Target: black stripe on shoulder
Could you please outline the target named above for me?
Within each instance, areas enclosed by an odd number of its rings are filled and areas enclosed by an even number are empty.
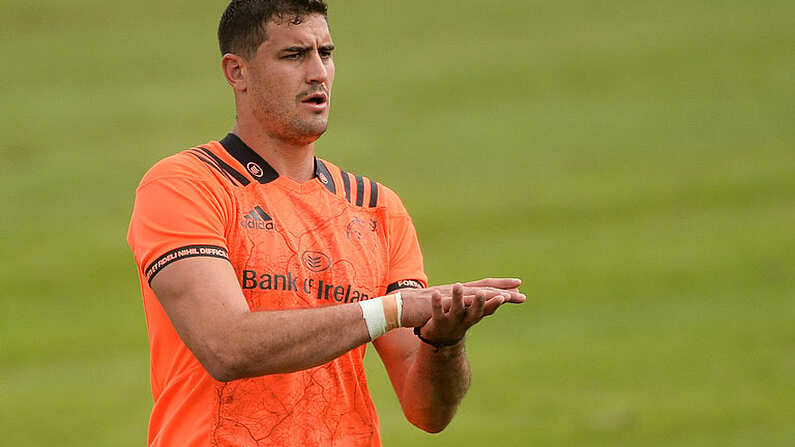
[[[363,206],[364,194],[364,185],[363,178],[358,175],[355,176],[357,189],[356,198],[356,206]]]
[[[378,186],[377,182],[372,179],[369,179],[371,191],[370,189],[370,196],[369,207],[371,208],[376,207],[378,199]]]
[[[372,208],[377,207],[378,203],[380,185],[376,181],[370,178],[350,173],[340,168],[345,197],[348,202],[360,207],[364,207],[366,203],[368,207]],[[367,203],[365,200],[365,183],[369,183],[369,197]],[[352,200],[352,182],[351,175],[355,184],[355,201]]]
[[[244,186],[248,185],[251,181],[249,179],[226,163],[208,149],[204,147],[200,146],[198,148],[204,153],[211,158],[226,172],[233,177]]]
[[[156,274],[168,265],[176,261],[187,258],[200,256],[221,258],[229,260],[228,251],[224,248],[219,246],[209,245],[190,245],[174,249],[162,255],[150,264],[144,272],[148,282],[150,284]]]
[[[349,203],[351,200],[350,179],[349,174],[345,171],[341,169],[341,173],[346,199]]]
[[[208,158],[200,151],[196,149],[192,149],[187,152],[206,164],[210,167],[215,170],[221,174],[230,181],[233,185],[238,186],[239,184],[228,174],[219,167],[212,159]]]
[[[387,286],[386,294],[388,294],[396,290],[406,288],[424,288],[424,287],[421,281],[413,279],[407,279],[403,280],[397,281]]]
[[[320,159],[315,158],[315,175],[326,188],[330,192],[334,194],[336,193],[336,188],[335,183],[328,169],[324,163]]]

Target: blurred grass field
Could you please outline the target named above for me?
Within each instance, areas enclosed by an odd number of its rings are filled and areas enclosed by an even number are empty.
[[[615,1],[603,2],[423,1],[381,2],[358,0],[330,4],[337,70],[330,131],[317,143],[318,154],[352,171],[371,176],[398,191],[414,217],[425,252],[427,270],[434,284],[494,275],[522,276],[529,303],[504,310],[472,330],[468,343],[474,383],[453,424],[441,435],[425,435],[405,422],[376,355],[370,350],[368,365],[385,445],[626,446],[792,446],[795,439],[795,4],[787,1]],[[0,428],[5,446],[144,446],[150,405],[146,332],[135,269],[124,238],[137,182],[154,161],[193,145],[223,136],[233,125],[233,99],[221,76],[214,34],[223,1],[132,2],[0,0],[0,75],[0,189],[0,240],[7,254],[0,261]]]

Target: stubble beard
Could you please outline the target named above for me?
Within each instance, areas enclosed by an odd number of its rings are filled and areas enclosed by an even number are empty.
[[[272,137],[289,144],[297,146],[303,146],[312,143],[327,131],[328,119],[327,114],[307,112],[300,110],[301,104],[297,104],[295,112],[269,110],[268,104],[267,106],[261,97],[257,104],[258,119],[266,133]],[[303,117],[299,115],[305,113],[311,113],[310,117]]]

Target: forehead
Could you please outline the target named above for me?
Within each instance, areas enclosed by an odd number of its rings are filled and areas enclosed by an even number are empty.
[[[278,21],[269,20],[266,24],[265,31],[266,38],[262,45],[273,47],[287,47],[296,45],[304,47],[309,46],[316,46],[330,44],[332,40],[326,19],[321,14],[313,14],[303,17],[301,23],[295,24],[289,17]]]

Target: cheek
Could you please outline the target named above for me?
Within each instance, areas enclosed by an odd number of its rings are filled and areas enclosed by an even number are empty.
[[[256,89],[252,92],[255,99],[259,105],[269,109],[283,108],[289,106],[295,99],[291,98],[287,92],[287,89],[281,86],[277,83],[271,80],[268,82],[261,82],[257,84]]]
[[[270,99],[275,99],[281,96],[285,96],[291,87],[289,84],[290,79],[286,74],[273,70],[262,70],[251,73],[252,89],[257,95],[267,101]]]

